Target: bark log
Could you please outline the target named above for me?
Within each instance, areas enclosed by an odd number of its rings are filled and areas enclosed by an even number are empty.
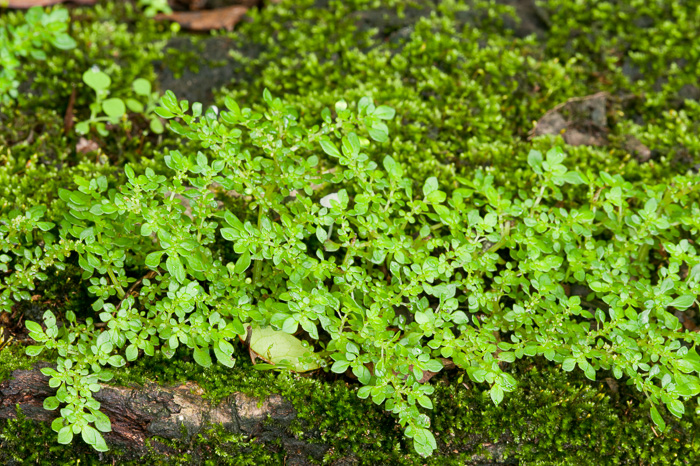
[[[290,464],[307,464],[306,458],[311,457],[320,460],[331,446],[307,443],[299,440],[289,433],[288,428],[297,415],[291,403],[280,395],[271,395],[261,400],[242,393],[235,393],[224,400],[215,404],[202,397],[203,391],[198,385],[190,382],[183,385],[168,387],[151,383],[135,387],[116,387],[102,384],[102,389],[94,395],[101,404],[101,410],[111,419],[112,431],[104,435],[109,447],[119,447],[127,451],[129,456],[139,457],[147,451],[146,439],[155,436],[171,439],[181,439],[184,425],[189,438],[206,430],[210,425],[220,423],[229,432],[246,435],[258,442],[281,442]],[[17,370],[12,373],[13,378],[0,383],[0,419],[16,419],[16,405],[20,407],[29,420],[51,423],[58,413],[43,409],[43,400],[55,394],[56,390],[48,386],[49,377],[43,375],[39,369],[50,364],[39,364],[32,370]]]

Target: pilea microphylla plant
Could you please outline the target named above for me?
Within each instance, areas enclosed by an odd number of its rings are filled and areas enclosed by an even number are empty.
[[[78,134],[87,134],[93,125],[101,136],[106,136],[110,133],[106,130],[106,122],[116,124],[123,120],[129,121],[125,118],[127,109],[135,113],[141,114],[148,119],[151,131],[156,134],[161,134],[164,129],[161,121],[153,112],[158,101],[159,94],[152,91],[151,83],[143,78],[136,78],[132,84],[133,96],[125,99],[114,97],[108,98],[111,81],[110,76],[96,68],[92,68],[83,73],[83,82],[95,92],[95,100],[90,106],[91,114],[88,120],[82,121],[76,124],[76,130]],[[145,98],[146,104],[141,101]],[[103,112],[105,116],[100,116]]]
[[[99,451],[108,449],[101,433],[111,431],[110,423],[92,394],[113,377],[108,369],[160,351],[169,358],[184,344],[203,368],[217,362],[232,368],[234,346],[254,325],[296,335],[308,344],[307,362],[339,374],[352,373],[361,385],[356,394],[393,411],[417,452],[427,456],[437,448],[427,413],[432,407],[430,377],[449,362],[485,388],[496,405],[517,385],[507,365],[519,358],[542,356],[570,371],[578,367],[592,381],[603,370],[635,386],[651,400],[651,418],[662,432],[666,427],[661,407],[681,418],[685,400],[700,394],[698,333],[685,331],[675,313],[696,306],[700,287],[700,257],[697,250],[700,215],[698,175],[676,176],[668,184],[638,188],[617,175],[567,170],[561,148],[528,154],[532,191],[495,186],[492,176],[480,170],[470,179],[458,178],[446,183],[432,176],[417,184],[391,156],[380,156],[395,110],[363,98],[351,105],[343,101],[322,112],[318,126],[302,126],[298,111],[264,91],[265,111],[260,113],[226,99],[227,111],[206,110],[166,93],[155,113],[169,120],[169,129],[200,147],[194,154],[172,149],[164,160],[170,172],[158,173],[148,167],[142,175],[125,165],[126,183],[118,186],[103,176],[76,179],[78,190],[57,193],[70,209],[58,226],[42,220],[44,207],[12,212],[0,221],[0,271],[4,273],[0,306],[8,312],[16,301],[29,298],[37,280],[77,259],[94,300],[95,318],[80,319],[70,310],[61,323],[52,311],[46,311],[43,323],[25,322],[36,344],[27,348],[28,355],[56,354],[56,368],[41,369],[58,393],[46,399],[45,408],[61,410],[52,426],[62,444],[79,434]]]
[[[18,96],[18,88],[23,74],[20,66],[24,60],[31,61],[46,60],[46,52],[49,44],[60,50],[70,50],[76,46],[76,42],[67,34],[69,19],[68,10],[61,8],[57,8],[47,14],[41,7],[34,7],[29,9],[24,17],[24,23],[14,27],[0,22],[0,102],[6,103]],[[0,0],[0,7],[4,6]]]

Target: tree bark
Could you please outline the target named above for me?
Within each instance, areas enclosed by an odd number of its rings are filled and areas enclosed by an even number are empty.
[[[112,431],[103,435],[110,447],[119,447],[127,451],[127,456],[138,457],[147,452],[146,439],[155,436],[171,439],[182,439],[183,425],[189,438],[206,430],[210,425],[220,423],[228,432],[247,435],[257,442],[281,442],[288,459],[288,464],[307,464],[306,457],[313,457],[319,461],[331,446],[300,441],[288,432],[289,425],[297,415],[291,403],[279,395],[271,395],[261,400],[242,393],[234,393],[226,399],[215,404],[202,397],[203,391],[198,385],[190,382],[183,385],[170,387],[149,383],[141,387],[116,387],[102,384],[102,389],[93,396],[101,403],[101,410],[111,419]],[[16,419],[16,406],[19,405],[27,419],[49,423],[57,416],[57,412],[43,409],[43,400],[55,394],[56,390],[48,386],[49,377],[43,375],[38,369],[51,366],[46,363],[40,363],[32,370],[17,370],[12,373],[13,378],[0,383],[0,419]]]

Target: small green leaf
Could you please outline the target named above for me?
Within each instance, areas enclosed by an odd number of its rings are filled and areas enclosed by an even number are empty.
[[[132,83],[132,87],[134,91],[137,95],[146,96],[150,96],[151,90],[151,83],[147,80],[143,78],[138,78]]]
[[[350,361],[340,360],[339,360],[334,362],[334,363],[331,367],[332,372],[341,374],[346,372],[350,365]]]
[[[119,118],[125,114],[126,110],[125,104],[121,99],[117,98],[110,98],[102,102],[102,106],[105,114],[111,118],[115,119]]]
[[[316,231],[316,236],[318,240],[322,243],[326,241],[327,239],[327,235],[326,230],[321,227],[322,226],[317,226]]]
[[[495,405],[498,405],[502,401],[504,396],[504,392],[501,386],[497,384],[491,387],[490,392],[490,396]]]
[[[126,362],[122,356],[118,355],[113,355],[108,358],[108,363],[114,367],[120,367],[125,366]]]
[[[70,50],[76,47],[77,44],[75,40],[67,34],[61,33],[55,36],[52,41],[52,45],[61,50]],[[0,0],[0,5],[2,2]]]
[[[43,351],[44,347],[35,345],[30,345],[25,348],[25,352],[28,356],[32,357],[36,357],[37,356]]]
[[[226,106],[231,112],[237,118],[241,116],[241,111],[239,106],[235,100],[228,96],[227,96],[225,100],[225,104]]]
[[[363,386],[358,390],[357,395],[359,398],[364,399],[368,398],[373,387],[371,386]]]
[[[535,173],[542,174],[542,170],[541,168],[543,160],[542,153],[535,150],[531,150],[528,155],[528,163]]]
[[[143,113],[144,109],[144,105],[140,102],[132,98],[127,98],[125,101],[126,106],[131,112],[138,113]]]
[[[430,456],[437,448],[436,441],[434,436],[429,430],[421,428],[416,428],[413,434],[414,444],[415,449],[418,454],[424,457]]]
[[[95,427],[101,432],[111,432],[111,422],[109,418],[103,413],[99,411],[91,411],[95,417]]]
[[[145,265],[149,267],[154,269],[158,267],[160,264],[161,258],[165,251],[156,251],[147,255],[145,259]]]
[[[185,277],[185,271],[181,261],[178,256],[169,256],[166,262],[166,267],[168,271],[180,284],[184,283]]]
[[[327,155],[338,158],[341,157],[341,154],[337,147],[330,139],[329,137],[324,135],[320,139],[320,143],[323,150]]]
[[[96,91],[106,90],[111,84],[111,80],[108,75],[98,70],[90,68],[83,75],[83,81],[90,87]]]
[[[564,160],[566,156],[561,147],[554,147],[548,151],[546,155],[546,159],[549,165],[552,166],[560,164]]]
[[[220,232],[223,238],[229,241],[234,241],[240,237],[239,230],[236,230],[232,228],[221,228]]]
[[[174,93],[169,89],[161,98],[161,103],[165,108],[174,113],[178,113],[180,110],[177,99]]]
[[[564,174],[561,178],[566,182],[570,184],[576,184],[576,185],[585,183],[581,175],[576,171],[568,171],[568,172]]]
[[[417,398],[418,403],[423,407],[427,409],[433,409],[433,404],[430,398],[424,395],[422,395]]]
[[[58,442],[61,444],[70,444],[73,438],[72,428],[69,426],[64,426],[58,433]]]
[[[88,133],[90,128],[89,126],[89,122],[88,121],[84,121],[76,124],[75,128],[77,133],[83,135],[87,134]]]
[[[263,92],[263,98],[268,105],[272,103],[273,98],[270,92],[266,87]]]
[[[354,366],[352,370],[353,374],[357,377],[359,382],[365,385],[369,384],[371,379],[371,374],[368,368],[363,365],[357,365],[359,366]]]
[[[152,118],[150,121],[149,126],[151,130],[154,134],[161,134],[164,132],[164,128],[163,124],[160,120],[159,118]]]
[[[430,177],[424,182],[423,192],[425,196],[429,196],[432,193],[438,190],[438,181],[436,177]]]
[[[372,114],[373,116],[383,120],[389,120],[393,119],[396,113],[394,109],[388,106],[383,105],[376,108]]]
[[[208,347],[204,348],[195,348],[194,353],[194,358],[195,362],[201,366],[206,368],[210,367],[212,363],[209,348]]]
[[[55,397],[51,396],[53,397],[49,397],[44,400],[43,405],[44,409],[51,411],[57,409],[60,404],[59,400]]]
[[[573,358],[567,358],[563,361],[562,365],[562,369],[567,372],[569,372],[573,371],[576,365],[576,360]]]
[[[245,272],[251,264],[251,258],[250,253],[247,249],[237,260],[235,265],[234,272],[238,274]]]
[[[697,296],[691,295],[683,295],[678,297],[669,303],[668,306],[673,307],[679,310],[685,310],[692,306]]]
[[[64,419],[61,417],[57,417],[59,418],[56,418],[52,421],[51,428],[53,431],[58,433],[64,425]]]
[[[224,340],[219,340],[218,344],[214,345],[213,349],[218,362],[227,367],[231,368],[235,366],[235,361],[232,356],[233,347],[228,341]]]
[[[684,404],[679,400],[672,400],[666,404],[667,409],[675,416],[678,418],[682,418],[682,417],[685,412]]]
[[[43,333],[44,333],[44,331],[40,324],[36,323],[37,322],[27,320],[26,322],[25,320],[25,326],[30,332]]]
[[[169,119],[174,117],[174,114],[168,109],[164,107],[157,107],[154,109],[154,113],[159,116],[165,119]]]
[[[127,361],[133,361],[137,359],[138,355],[138,347],[134,344],[130,344],[126,349],[125,353]]]
[[[654,423],[657,427],[659,427],[662,432],[665,430],[666,426],[664,419],[662,417],[656,407],[656,406],[652,405],[650,409],[651,415],[651,417]]]
[[[233,228],[239,231],[243,231],[244,227],[243,223],[239,220],[237,216],[231,213],[230,211],[226,210],[224,213],[224,218],[226,222],[227,223]]]
[[[388,127],[383,123],[375,123],[368,131],[371,138],[376,141],[382,143],[388,141]]]
[[[89,425],[82,426],[81,435],[83,440],[88,444],[94,446],[97,442],[97,436],[100,435],[98,431]]]
[[[342,149],[345,156],[349,158],[354,158],[358,156],[360,152],[361,148],[360,142],[358,136],[353,132],[352,132],[342,139]]]

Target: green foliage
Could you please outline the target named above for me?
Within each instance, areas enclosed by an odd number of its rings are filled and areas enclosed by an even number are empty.
[[[573,57],[595,71],[605,73],[611,79],[637,93],[645,92],[644,106],[649,110],[657,110],[669,104],[676,105],[679,90],[688,85],[697,85],[695,57],[700,57],[700,34],[696,25],[700,18],[700,12],[695,4],[680,0],[671,0],[660,3],[651,3],[640,0],[623,1],[615,0],[602,1],[591,4],[566,0],[549,0],[538,2],[544,11],[548,13],[551,30],[546,42],[549,52],[568,59]]]
[[[149,17],[153,17],[160,13],[167,14],[171,14],[172,10],[169,5],[167,0],[139,0],[138,5],[144,9],[145,15]]]
[[[23,60],[42,61],[47,59],[46,52],[50,45],[60,50],[70,50],[76,46],[76,42],[67,34],[69,15],[67,10],[63,8],[56,8],[49,12],[45,12],[41,7],[32,7],[22,16],[19,24],[14,25],[4,19],[0,20],[0,101],[6,103],[18,96],[18,88],[21,81],[25,76],[21,67]]]
[[[427,372],[439,372],[449,358],[475,382],[488,384],[490,398],[497,406],[518,384],[504,364],[540,355],[570,371],[577,367],[592,381],[600,370],[611,370],[617,379],[625,377],[652,402],[652,419],[663,431],[665,423],[655,407],[662,403],[677,418],[683,415],[682,399],[695,397],[700,391],[697,334],[683,331],[672,311],[693,307],[700,290],[700,260],[692,241],[699,229],[698,177],[677,176],[667,184],[638,188],[618,175],[568,170],[563,150],[531,151],[527,158],[533,173],[533,187],[514,192],[494,185],[493,177],[478,171],[472,179],[458,178],[448,186],[432,176],[416,187],[393,157],[385,156],[380,169],[374,143],[386,142],[393,109],[362,98],[354,106],[342,101],[321,113],[322,124],[306,127],[299,123],[298,111],[264,91],[265,111],[259,113],[228,99],[221,115],[166,93],[156,114],[170,120],[173,132],[197,142],[202,150],[186,155],[175,149],[165,158],[169,177],[147,169],[142,176],[126,165],[127,184],[113,190],[105,177],[75,179],[79,191],[58,190],[69,211],[59,225],[42,221],[43,209],[34,208],[1,227],[5,270],[15,269],[3,292],[3,307],[30,296],[24,289],[49,266],[64,267],[65,258],[75,253],[95,299],[92,308],[107,328],[98,330],[89,316],[84,324],[67,312],[68,325],[60,328],[52,311],[44,313],[44,326],[27,320],[30,336],[41,345],[26,348],[34,356],[47,349],[58,351],[58,370],[43,369],[59,392],[44,403],[47,410],[66,404],[53,427],[63,444],[77,434],[100,451],[107,448],[98,431],[108,432],[111,426],[90,394],[113,375],[105,366],[120,367],[144,354],[153,356],[157,348],[169,358],[181,344],[190,348],[198,365],[209,367],[214,358],[226,366],[232,365],[233,340],[246,335],[246,325],[271,326],[291,334],[301,329],[333,373],[352,373],[363,386],[357,393],[394,413],[419,454],[430,455],[437,445],[424,409],[431,410],[434,387],[422,380]],[[135,279],[127,274],[127,265],[156,272],[155,279],[144,278],[138,300],[125,291]],[[220,208],[216,198],[245,196],[237,212]],[[30,249],[35,234],[44,242],[43,255]],[[562,203],[574,192],[588,192],[573,203]]]
[[[146,158],[124,168],[128,182],[107,165],[80,160],[62,135],[62,104],[86,69],[95,65],[114,81],[116,100],[86,101],[87,92],[78,97],[75,114],[84,119],[92,102],[96,126],[124,113],[131,86],[142,75],[152,83],[152,60],[161,57],[156,24],[140,22],[127,1],[83,11],[70,32],[79,45],[69,58],[60,53],[31,68],[37,93],[17,96],[31,117],[13,111],[1,137],[15,147],[0,159],[0,291],[5,310],[26,299],[42,279],[49,289],[58,268],[88,289],[95,307],[74,305],[46,315],[45,325],[31,333],[41,342],[28,353],[61,358],[55,378],[64,391],[46,407],[69,407],[62,440],[77,434],[102,447],[92,426],[109,429],[89,395],[97,377],[110,377],[101,367],[140,363],[142,354],[173,356],[176,347],[212,372],[216,362],[233,365],[236,339],[253,323],[299,334],[335,374],[352,374],[364,385],[357,393],[395,411],[420,453],[433,449],[438,415],[423,416],[437,400],[421,376],[450,358],[470,380],[487,385],[487,402],[508,406],[516,375],[509,364],[540,355],[574,375],[621,377],[648,398],[645,417],[670,432],[699,390],[695,333],[683,332],[676,315],[697,310],[697,175],[687,170],[697,162],[698,104],[682,97],[682,90],[696,81],[696,13],[682,1],[651,5],[613,1],[596,4],[554,0],[542,4],[554,23],[544,43],[503,33],[504,7],[485,2],[440,2],[331,1],[329,8],[310,8],[314,1],[300,0],[249,12],[255,19],[230,37],[261,52],[249,58],[232,51],[247,73],[218,98],[233,107],[220,115],[193,103],[192,114],[170,95],[161,114],[179,117],[172,127],[183,138],[162,166],[160,152],[145,147]],[[533,121],[559,102],[601,90],[635,96],[610,108],[610,146],[572,147],[546,152],[562,139],[548,136],[525,140]],[[390,139],[380,121],[361,122],[352,103],[367,94],[380,104],[374,117],[399,115]],[[128,139],[110,134],[110,157],[116,166],[138,157]],[[652,162],[640,165],[622,143],[632,133],[656,153]],[[231,97],[249,100],[252,110],[241,116]],[[639,34],[634,23],[652,18],[651,34]],[[157,274],[140,282],[138,299],[127,290],[149,271]],[[36,143],[21,130],[47,128]],[[284,104],[258,92],[265,86],[284,98]],[[173,376],[184,374],[179,360],[171,362]],[[346,111],[352,112],[348,121],[332,120]],[[630,63],[644,72],[632,79]],[[112,17],[124,14],[131,20],[117,23]]]
[[[117,124],[121,121],[129,121],[126,117],[127,108],[132,112],[143,115],[149,122],[149,127],[154,134],[161,134],[164,128],[158,116],[153,113],[159,97],[158,92],[151,92],[151,83],[143,78],[138,78],[131,84],[131,96],[124,99],[117,97],[109,97],[111,80],[107,74],[95,68],[91,68],[84,73],[82,77],[84,83],[95,91],[96,100],[90,106],[91,114],[88,120],[80,122],[76,125],[76,131],[80,134],[87,134],[93,125],[101,136],[108,136],[105,122]],[[145,104],[139,99],[146,99]],[[105,116],[99,116],[102,112]]]

